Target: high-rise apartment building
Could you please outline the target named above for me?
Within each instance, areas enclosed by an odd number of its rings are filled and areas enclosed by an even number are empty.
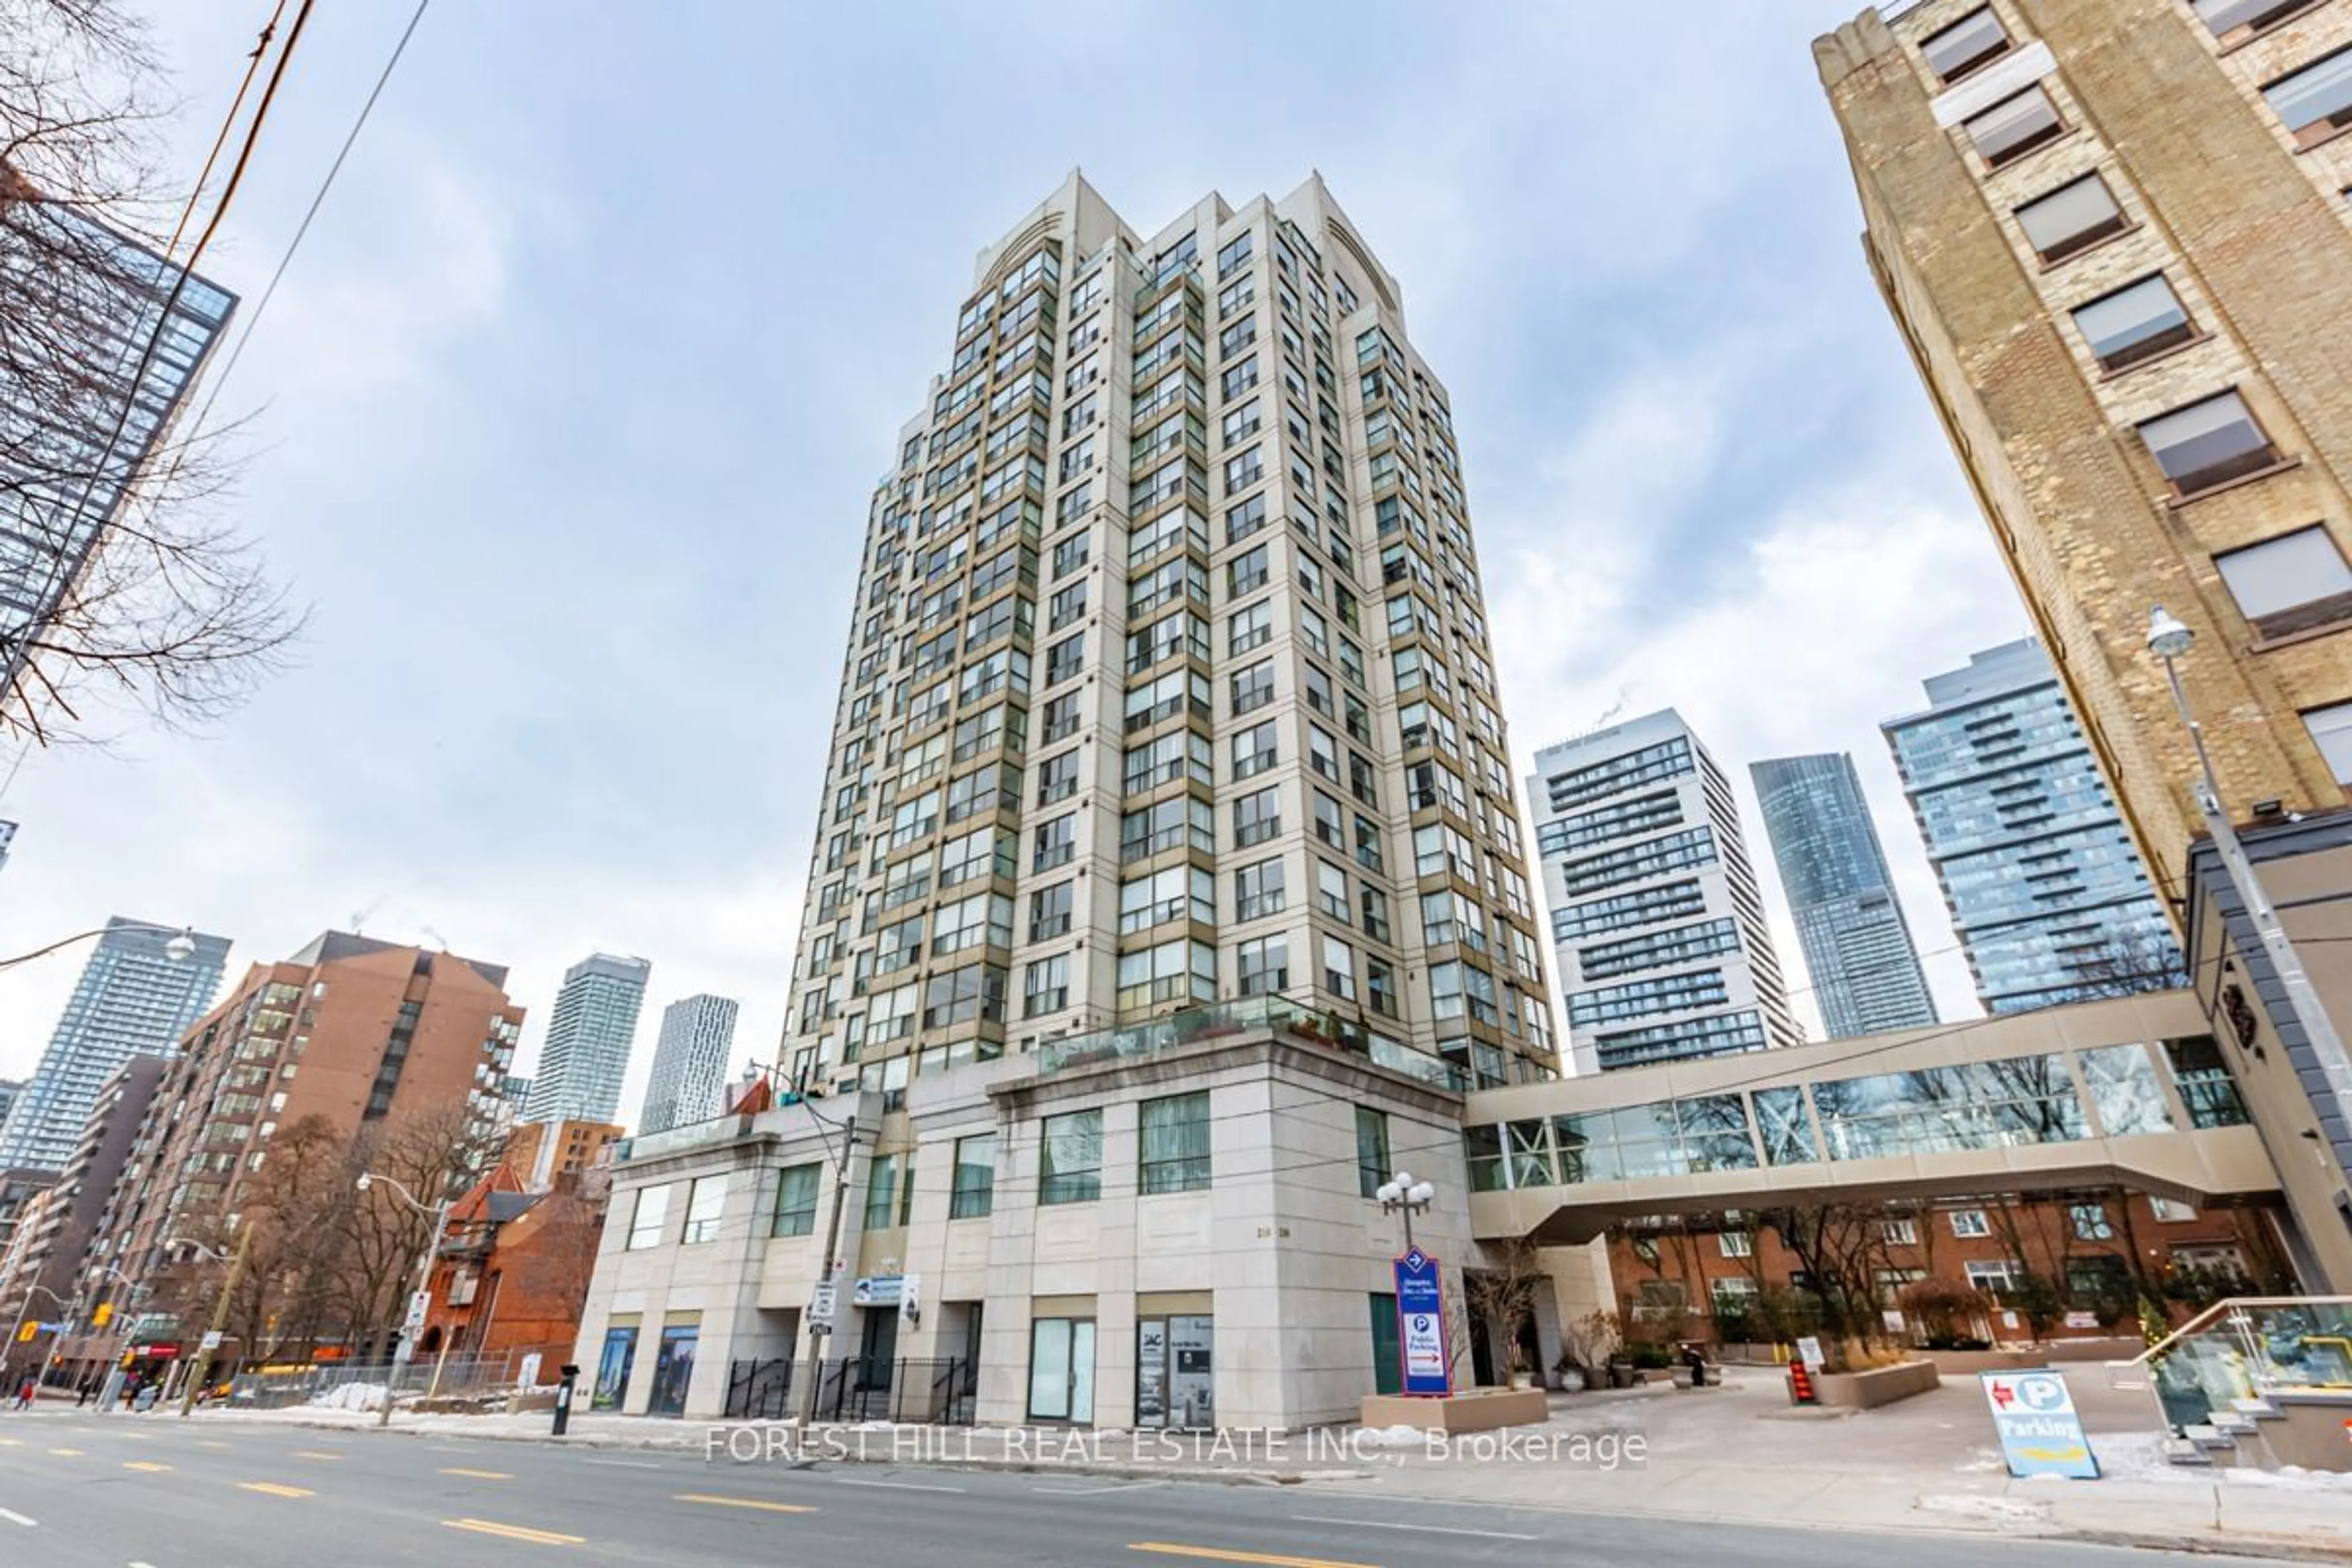
[[[701,993],[666,1006],[637,1129],[640,1133],[651,1133],[719,1114],[730,1057],[739,1006],[732,999]]]
[[[505,1143],[500,1160],[530,1191],[539,1191],[552,1186],[574,1184],[597,1163],[606,1148],[623,1140],[628,1131],[618,1123],[593,1123],[574,1121],[557,1123],[522,1122],[513,1127]]]
[[[0,1166],[63,1170],[106,1081],[135,1056],[171,1056],[192,1022],[205,1011],[218,987],[230,945],[228,938],[186,933],[194,951],[175,957],[171,947],[177,938],[171,928],[114,916],[99,939],[43,1056],[0,1131]]]
[[[523,1011],[507,998],[504,967],[428,949],[330,931],[283,962],[253,965],[232,993],[189,1028],[131,1149],[124,1175],[100,1217],[84,1268],[110,1264],[131,1280],[152,1284],[187,1258],[186,1243],[224,1244],[226,1216],[242,1212],[256,1184],[266,1183],[268,1158],[280,1133],[301,1126],[330,1148],[347,1148],[372,1128],[387,1134],[428,1122],[452,1149],[477,1145],[487,1162],[501,1102],[498,1090],[519,1038]],[[128,1321],[125,1313],[107,1334],[66,1346],[68,1360],[111,1358],[120,1337],[171,1337],[190,1325]],[[476,1173],[452,1170],[449,1194],[419,1193],[425,1202],[458,1194]]]
[[[19,1097],[25,1086],[22,1080],[0,1080],[0,1129],[4,1129],[16,1101]]]
[[[1984,1006],[1992,1013],[2010,1012],[2186,984],[2177,942],[2053,667],[2038,641],[2024,639],[1972,655],[1967,667],[1927,679],[1927,710],[1883,725]]]
[[[1397,288],[1319,181],[1234,207],[1213,194],[1144,236],[1075,175],[980,257],[950,355],[872,500],[780,1072],[748,1093],[752,1110],[632,1138],[614,1167],[614,1208],[575,1357],[594,1369],[591,1407],[719,1413],[731,1361],[784,1355],[939,1356],[971,1371],[941,1395],[982,1421],[1292,1426],[1353,1416],[1398,1365],[1392,1240],[1379,1220],[1381,1174],[1459,1159],[1458,1089],[1542,1079],[1557,1067],[1547,988],[1448,398],[1407,337]],[[830,1339],[803,1334],[807,1295],[836,1258],[850,1269]],[[1452,1213],[1415,1221],[1434,1252],[1467,1241]],[[1284,1237],[1260,1257],[1236,1240]]]
[[[960,1062],[1218,999],[1282,995],[1348,1017],[1391,1049],[1442,1058],[1467,1083],[1548,1072],[1554,1048],[1478,575],[1445,391],[1403,338],[1394,282],[1361,247],[1318,181],[1239,220],[1213,195],[1150,238],[1134,232],[1076,178],[986,258],[956,326],[953,356],[873,499],[796,979],[790,1070],[839,1063],[886,1092]]]
[[[130,1171],[130,1156],[158,1087],[172,1063],[161,1057],[141,1056],[125,1064],[103,1086],[56,1186],[49,1189],[38,1217],[27,1222],[14,1239],[17,1260],[14,1278],[1,1280],[0,1301],[27,1294],[35,1285],[51,1293],[48,1304],[75,1299],[85,1291],[78,1271],[107,1206]],[[131,1181],[143,1180],[143,1172],[129,1174]]]
[[[1832,753],[1766,760],[1751,764],[1751,776],[1827,1038],[1839,1038],[1928,1026],[1937,1021],[1934,1003],[1850,754]]]
[[[2352,341],[2322,326],[2352,311],[2352,17],[2342,5],[2252,0],[1929,0],[1872,11],[1815,43],[1816,59],[1856,175],[1871,265],[2166,910],[2185,932],[2190,975],[2213,1012],[2250,1110],[2279,1149],[2315,1132],[2330,1161],[2282,1160],[2291,1204],[2340,1289],[2352,1273],[2352,1068],[2337,1043],[2352,1032],[2352,962],[2318,940],[2303,955],[2318,997],[2287,984],[2258,934],[2273,914],[2290,935],[2341,940],[2331,916],[2352,880]],[[2265,885],[2258,900],[2204,843],[2197,752],[2148,639],[2151,606],[2161,604],[2194,638],[2176,665],[2229,811]]]
[[[1528,784],[1576,1071],[1585,1072],[1793,1045],[1802,1038],[1792,1016],[1728,779],[1677,712],[1668,710],[1622,722],[1540,751]]]
[[[610,1123],[616,1117],[650,970],[646,960],[596,953],[568,969],[558,993],[534,1074],[524,1119],[536,1121],[582,1121]]]
[[[42,200],[7,169],[0,171],[0,251],[11,281],[12,302],[44,327],[12,338],[7,374],[0,379],[0,414],[11,433],[0,467],[0,700],[18,701],[23,665],[153,458],[236,308],[236,296],[163,258],[65,203]]]

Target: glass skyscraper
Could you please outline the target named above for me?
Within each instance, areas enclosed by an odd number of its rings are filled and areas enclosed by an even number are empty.
[[[650,1134],[718,1115],[740,1007],[734,1000],[702,993],[668,1005],[664,1013],[637,1131]]]
[[[190,933],[195,950],[184,960],[167,952],[172,929],[114,916],[93,951],[39,1063],[0,1128],[0,1168],[64,1169],[104,1085],[133,1056],[174,1056],[184,1033],[208,1008],[219,985],[230,945],[227,938]]]
[[[1883,724],[1985,1006],[1999,1014],[2186,984],[2173,935],[2050,661],[2038,640],[2025,639],[1975,654],[1967,667],[1926,680],[1928,710]]]
[[[1837,1038],[1933,1025],[1937,1016],[1850,754],[1841,752],[1768,760],[1751,764],[1751,773],[1827,1037]]]
[[[59,201],[6,202],[0,227],[0,262],[9,272],[12,303],[47,320],[53,331],[13,336],[10,373],[0,384],[0,417],[11,433],[0,446],[0,691],[14,691],[30,639],[47,623],[91,557],[100,533],[130,495],[234,311],[236,297],[176,266]]]
[[[616,1115],[650,968],[646,960],[596,953],[568,969],[555,1003],[532,1081],[524,1118],[531,1121],[613,1121]]]

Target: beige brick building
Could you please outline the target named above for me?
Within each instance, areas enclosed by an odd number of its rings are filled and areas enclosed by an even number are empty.
[[[2190,847],[2201,832],[2193,749],[2146,640],[2150,606],[2161,603],[2197,634],[2180,669],[2211,749],[2225,808],[2254,827],[2256,859],[2339,858],[2344,823],[2299,821],[2341,812],[2352,773],[2352,521],[2345,469],[2352,456],[2352,4],[2329,0],[1929,0],[1872,10],[1814,45],[1857,178],[1868,260],[2166,903],[2190,935],[2198,984],[2241,1054],[2234,1061],[2316,1245],[2336,1252],[2352,1228],[2343,1177],[2352,1131],[2323,1085],[2311,1045],[2210,865],[2192,871]],[[2352,1019],[2352,967],[2319,924],[2346,887],[2277,865],[2263,874],[2322,902],[2284,911],[2341,1033]],[[2333,1167],[2315,1173],[2303,1139],[2334,1149]]]

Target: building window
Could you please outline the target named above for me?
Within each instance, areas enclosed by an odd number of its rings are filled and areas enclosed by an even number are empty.
[[[1206,1189],[1211,1184],[1210,1097],[1206,1089],[1143,1100],[1139,1107],[1139,1192],[1146,1195]]]
[[[1276,785],[1241,797],[1234,803],[1234,847],[1244,848],[1275,837],[1281,832],[1280,791]]]
[[[2199,1212],[2195,1205],[2159,1196],[2152,1196],[2149,1200],[2153,1216],[2158,1223],[2174,1224],[2193,1222],[2199,1217]]]
[[[2323,708],[2305,710],[2302,717],[2312,740],[2323,754],[2339,784],[2352,785],[2352,703],[2340,703]]]
[[[1068,955],[1063,954],[1027,963],[1024,971],[1024,1017],[1034,1017],[1058,1011],[1067,1005],[1068,987]]]
[[[1280,912],[1286,902],[1286,882],[1284,863],[1276,858],[1240,868],[1234,875],[1236,921],[1248,921]]]
[[[640,1189],[637,1195],[627,1239],[626,1250],[639,1250],[657,1247],[663,1243],[670,1188],[666,1184]]]
[[[1188,920],[1205,925],[1213,925],[1215,915],[1213,873],[1196,867],[1176,866],[1121,884],[1119,890],[1119,933],[1132,934],[1166,923]]]
[[[2160,272],[2073,310],[2074,321],[2101,368],[2112,374],[2191,341],[2199,334],[2164,276]]]
[[[2179,497],[2189,497],[2273,467],[2279,461],[2279,454],[2234,389],[2161,416],[2137,426],[2141,437]]]
[[[1356,956],[1350,945],[1325,934],[1321,939],[1324,955],[1323,987],[1325,991],[1344,1000],[1354,1001],[1357,995]]]
[[[1236,718],[1272,702],[1275,692],[1274,667],[1270,661],[1263,661],[1234,675],[1231,679],[1231,714]]]
[[[2352,47],[2340,50],[2263,88],[2263,96],[2294,137],[2299,149],[2313,147],[2352,125]]]
[[[986,1216],[992,1213],[996,1138],[992,1132],[959,1138],[954,1144],[952,1182],[950,1219]]]
[[[1717,1233],[1720,1255],[1727,1258],[1745,1258],[1752,1256],[1752,1238],[1748,1232],[1728,1230]]]
[[[1102,1111],[1098,1109],[1044,1118],[1041,1124],[1040,1205],[1094,1201],[1099,1198],[1102,1148]]]
[[[2014,1287],[2016,1275],[2019,1271],[2009,1259],[1989,1260],[1971,1260],[1964,1263],[1964,1269],[1969,1284],[1975,1289],[1996,1293],[2010,1290]]]
[[[1917,1245],[1916,1222],[1908,1217],[1881,1221],[1878,1227],[1882,1242],[1885,1245],[1909,1247]]]
[[[1360,1196],[1374,1200],[1391,1173],[1392,1154],[1388,1117],[1385,1112],[1359,1105],[1354,1110]]]
[[[2192,7],[2214,35],[2218,43],[2226,48],[2247,40],[2292,16],[2311,8],[2320,0],[2191,0]]]
[[[1238,990],[1243,996],[1280,994],[1288,988],[1286,939],[1279,935],[1242,942],[1236,950]]]
[[[1986,1238],[1990,1233],[1985,1211],[1979,1209],[1960,1209],[1951,1211],[1948,1217],[1951,1232],[1956,1238]]]
[[[2097,1204],[2072,1205],[2069,1211],[2074,1237],[2085,1241],[2105,1241],[2114,1239],[2113,1226],[2103,1205]]]
[[[1065,799],[1076,792],[1079,769],[1079,754],[1075,751],[1045,759],[1040,765],[1037,804],[1042,806]]]
[[[1977,11],[1927,38],[1920,47],[1927,64],[1942,85],[1951,84],[2011,49],[2011,40],[1989,6]]]
[[[863,1228],[868,1232],[891,1228],[896,1205],[898,1159],[896,1155],[876,1154],[870,1162],[863,1217]]]
[[[2325,527],[2317,524],[2214,557],[2216,564],[2240,609],[2262,638],[2277,638],[2352,617],[2352,571]]]
[[[1136,1011],[1171,1002],[1201,1002],[1215,997],[1215,949],[1210,943],[1180,940],[1118,955],[1116,1004],[1121,1012]]]
[[[726,1192],[727,1177],[721,1175],[696,1178],[690,1184],[688,1207],[681,1240],[687,1244],[697,1244],[715,1240],[718,1236]]]
[[[1964,121],[1964,127],[1979,154],[1990,168],[1999,168],[2062,136],[2067,129],[2043,88],[2037,84],[2000,102]]]
[[[1067,933],[1071,926],[1074,884],[1065,881],[1033,892],[1030,913],[1029,940],[1034,942],[1050,940]]]
[[[820,1166],[814,1162],[784,1168],[781,1171],[771,1234],[777,1237],[808,1236],[814,1233],[819,1192]]]
[[[1075,853],[1076,818],[1074,815],[1061,817],[1039,826],[1034,836],[1033,871],[1045,871],[1070,862]]]
[[[1232,778],[1237,783],[1271,769],[1278,763],[1278,729],[1276,721],[1269,721],[1234,735],[1232,741]]]
[[[2131,226],[2101,175],[2092,173],[2015,210],[2015,216],[2042,262],[2054,264]]]

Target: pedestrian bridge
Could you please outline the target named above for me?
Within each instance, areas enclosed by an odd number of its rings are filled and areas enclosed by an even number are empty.
[[[2179,990],[1877,1036],[1481,1091],[1469,1097],[1464,1114],[1474,1234],[1485,1241],[1525,1237],[1548,1246],[1589,1242],[1613,1222],[1647,1215],[1842,1202],[1895,1201],[2124,1186],[2205,1208],[2281,1199],[2278,1180],[2193,994]]]

